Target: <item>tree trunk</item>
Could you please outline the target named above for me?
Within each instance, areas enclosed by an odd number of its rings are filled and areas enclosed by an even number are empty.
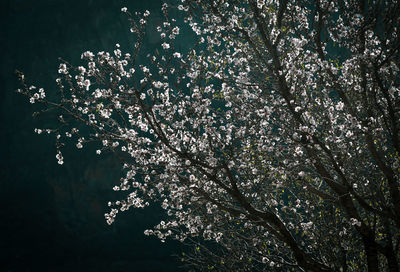
[[[388,248],[388,249],[385,254],[386,259],[387,258],[389,271],[392,272],[399,272],[399,267],[395,252],[391,249],[393,248]]]
[[[378,272],[379,270],[378,250],[377,249],[374,242],[374,238],[362,234],[362,238],[367,259],[367,262],[368,272]]]

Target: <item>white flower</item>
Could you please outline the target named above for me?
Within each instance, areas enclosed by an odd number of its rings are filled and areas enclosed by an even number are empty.
[[[91,84],[91,83],[89,79],[85,79],[87,80],[84,80],[83,84],[86,88],[86,90],[89,90],[89,88]]]
[[[297,155],[301,155],[300,156],[303,154],[303,150],[302,152],[301,147],[296,147],[295,151]]]
[[[88,51],[84,52],[81,56],[81,58],[86,58],[91,59],[95,56],[94,55],[91,51]]]
[[[172,33],[176,35],[180,34],[179,33],[179,29],[180,31],[179,27],[176,27],[172,29]]]
[[[349,131],[347,131],[345,136],[348,138],[352,136],[353,136],[353,132]]]
[[[123,12],[127,12],[127,8],[126,7],[122,7],[124,8],[121,8],[122,13]]]
[[[149,70],[145,65],[144,67],[143,65],[142,70],[144,73],[148,73],[149,71]]]
[[[82,66],[80,66],[79,65],[78,70],[81,74],[84,74],[86,72],[86,68]]]
[[[339,102],[336,106],[336,109],[340,111],[343,109],[344,105],[344,103],[343,102]]]
[[[60,151],[58,151],[58,153],[56,155],[57,161],[58,159],[58,164],[62,165],[63,163],[63,157]]]
[[[181,54],[178,52],[176,52],[172,55],[177,58],[181,58]]]
[[[67,73],[67,68],[66,64],[62,63],[59,65],[59,68],[58,73],[63,74],[67,74],[68,72]]]
[[[165,49],[165,50],[170,48],[170,45],[169,44],[164,42],[162,45],[163,49]]]
[[[353,226],[356,225],[359,227],[361,226],[361,222],[354,218],[350,218],[350,222]]]
[[[309,221],[311,222],[306,223],[302,223],[300,224],[301,226],[304,230],[308,230],[312,227],[313,223],[314,222]]]
[[[45,92],[43,88],[40,88],[39,91],[41,100],[42,99],[44,99],[46,97]]]
[[[160,88],[164,85],[159,81],[155,82],[153,82],[153,86],[156,88]]]

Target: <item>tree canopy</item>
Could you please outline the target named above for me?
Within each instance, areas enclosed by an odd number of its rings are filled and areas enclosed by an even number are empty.
[[[58,71],[58,99],[50,100],[43,89],[28,85],[22,72],[18,72],[22,85],[20,92],[28,96],[31,103],[40,103],[43,107],[39,113],[57,112],[59,127],[36,129],[37,133],[55,134],[58,164],[63,164],[62,148],[68,142],[81,149],[90,142],[101,143],[96,154],[113,153],[122,165],[122,178],[113,190],[124,192],[125,198],[109,203],[110,212],[104,216],[110,225],[119,211],[148,206],[152,202],[160,203],[168,215],[168,220],[162,222],[144,234],[157,236],[163,241],[170,238],[193,245],[193,251],[181,255],[182,262],[195,270],[236,271],[399,271],[400,219],[400,87],[399,67],[400,5],[399,1],[251,0],[180,0],[162,5],[165,20],[157,29],[161,39],[159,47],[155,52],[147,52],[143,45],[149,13],[132,13],[124,7],[136,42],[132,51],[122,52],[119,43],[113,52],[83,53],[84,66],[74,66],[63,60]],[[177,51],[184,28],[194,32],[191,50]]]

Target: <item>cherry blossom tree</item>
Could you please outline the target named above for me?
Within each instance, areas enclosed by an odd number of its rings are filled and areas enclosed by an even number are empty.
[[[184,264],[201,271],[399,271],[400,219],[400,74],[400,36],[399,19],[400,5],[399,1],[313,0],[182,0],[162,6],[166,21],[157,28],[162,41],[156,52],[147,52],[143,46],[149,12],[131,14],[126,8],[122,9],[128,16],[136,40],[133,52],[123,53],[117,43],[114,52],[83,53],[82,58],[88,65],[76,67],[64,61],[60,64],[58,77],[59,101],[49,101],[43,89],[27,85],[23,74],[18,72],[22,85],[20,92],[28,96],[31,103],[40,103],[43,107],[42,112],[55,111],[58,115],[59,127],[36,129],[37,133],[55,134],[58,164],[63,164],[62,148],[69,142],[81,149],[90,142],[101,143],[96,154],[112,153],[121,161],[123,177],[113,190],[126,192],[124,199],[109,203],[110,211],[105,216],[110,225],[119,211],[148,206],[152,202],[160,203],[169,217],[144,234],[158,236],[163,241],[169,238],[193,245],[193,251],[183,253],[180,257]],[[194,31],[193,47],[185,53],[175,49],[186,40],[179,33],[188,28]],[[150,64],[138,63],[138,57],[146,55]],[[171,8],[178,17],[171,18]]]

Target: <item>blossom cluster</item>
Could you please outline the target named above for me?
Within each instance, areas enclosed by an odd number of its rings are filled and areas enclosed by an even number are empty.
[[[59,127],[45,130],[56,135],[58,164],[64,164],[61,150],[67,139],[75,141],[76,148],[83,148],[86,142],[95,141],[99,143],[98,156],[112,151],[122,162],[123,177],[113,190],[126,192],[126,198],[109,204],[111,211],[104,216],[110,225],[120,211],[144,207],[158,201],[169,217],[144,234],[154,235],[164,241],[168,238],[195,244],[194,254],[185,255],[184,261],[193,265],[214,267],[224,272],[241,266],[246,271],[264,271],[269,267],[292,267],[309,271],[364,270],[375,265],[386,270],[386,263],[395,263],[392,243],[398,245],[396,238],[400,220],[400,132],[400,99],[398,30],[400,22],[388,13],[384,15],[390,26],[383,25],[373,16],[377,9],[387,11],[393,4],[374,1],[367,8],[354,1],[343,1],[343,5],[330,1],[313,1],[307,6],[294,1],[217,1],[181,0],[177,5],[177,11],[184,16],[184,23],[170,18],[168,4],[162,6],[165,20],[157,29],[161,36],[160,51],[147,52],[147,62],[137,63],[137,55],[144,54],[143,37],[150,12],[131,14],[125,7],[120,10],[130,16],[131,31],[135,36],[134,52],[123,53],[118,43],[113,52],[84,52],[81,57],[88,65],[75,67],[65,62],[60,64],[57,82],[62,97],[59,102],[47,102],[44,90],[26,86],[21,90],[32,102],[42,102],[44,106],[62,111]],[[193,47],[185,52],[175,48],[184,29],[191,29],[195,36]],[[214,242],[220,251],[211,253],[198,238]],[[380,254],[388,260],[373,264],[373,254]],[[73,122],[83,125],[87,130],[79,130]],[[373,244],[379,253],[367,246]]]

